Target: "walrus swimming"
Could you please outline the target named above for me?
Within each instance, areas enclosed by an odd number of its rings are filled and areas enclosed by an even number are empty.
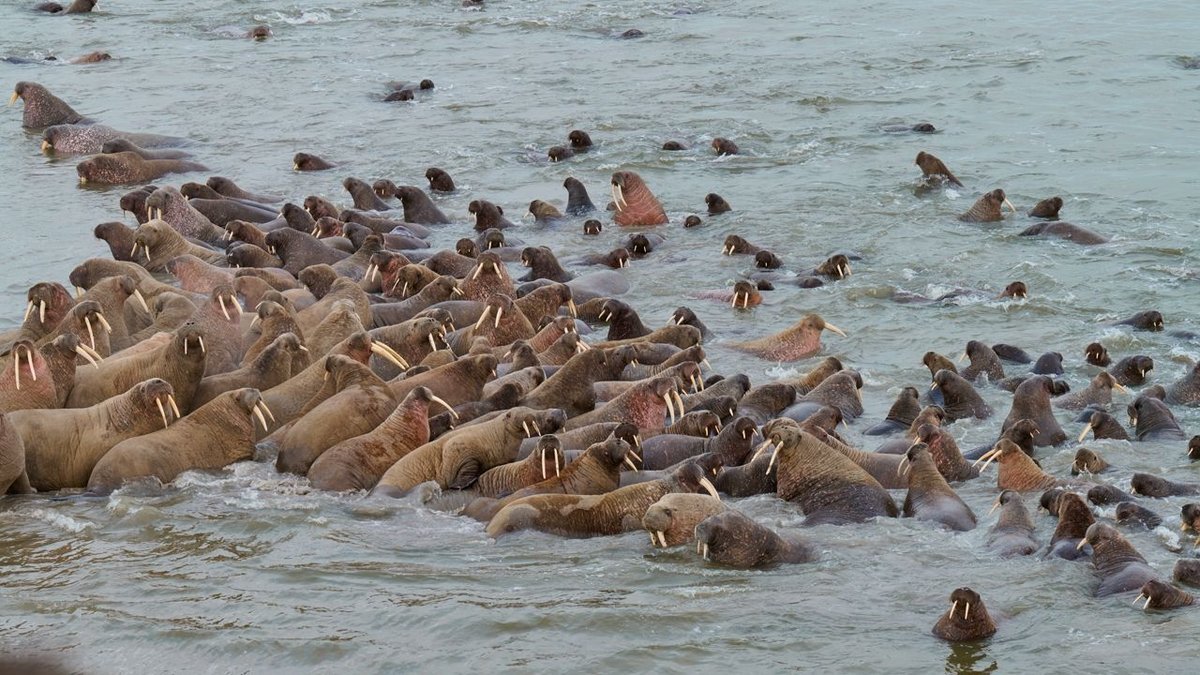
[[[1115,378],[1117,382],[1127,387],[1132,386],[1140,386],[1146,382],[1146,374],[1154,369],[1154,363],[1151,357],[1143,355],[1134,355],[1136,356],[1125,357],[1109,368],[1108,372]]]
[[[68,14],[87,13],[92,11],[97,3],[97,0],[74,0],[70,5],[65,7],[57,2],[42,2],[35,6],[35,11],[41,11],[53,14]]]
[[[782,361],[794,361],[810,356],[821,349],[821,331],[826,329],[845,337],[846,335],[842,330],[828,323],[821,317],[815,314],[808,314],[796,324],[778,333],[748,342],[735,343],[730,346],[737,350],[752,353],[769,360]]]
[[[337,165],[312,154],[301,152],[295,154],[293,158],[293,169],[296,171],[320,171],[335,168]]]
[[[1092,559],[1096,574],[1101,579],[1095,591],[1097,598],[1142,588],[1147,582],[1157,578],[1156,574],[1134,547],[1113,527],[1104,523],[1097,522],[1088,527],[1084,537],[1079,544],[1080,549],[1086,543],[1091,545],[1093,549]]]
[[[1034,537],[1035,527],[1018,491],[1006,490],[999,495],[993,508],[1001,508],[998,520],[988,532],[987,547],[1002,558],[1023,555],[1030,555],[1038,550],[1039,545]]]
[[[986,375],[990,382],[997,382],[1005,377],[1003,367],[998,357],[991,347],[980,341],[973,340],[968,342],[963,355],[971,360],[968,366],[958,374],[964,379],[973,382],[981,375]]]
[[[740,151],[739,147],[732,141],[726,138],[720,137],[715,137],[711,142],[711,146],[717,154],[719,156],[737,155]]]
[[[131,151],[122,153],[96,155],[79,163],[76,168],[80,184],[113,185],[150,182],[170,173],[184,173],[196,171],[208,171],[207,167],[199,163],[176,159],[160,159],[148,160]]]
[[[993,412],[971,384],[955,373],[948,370],[939,370],[934,376],[931,387],[940,391],[944,402],[942,406],[948,421],[970,418],[985,419],[991,416]]]
[[[98,461],[87,483],[88,491],[104,493],[120,487],[124,481],[144,477],[154,477],[167,484],[186,470],[217,470],[236,462],[252,459],[254,443],[253,418],[257,417],[264,427],[263,415],[271,411],[264,408],[258,391],[254,389],[241,389],[224,394],[165,429],[118,443]]]
[[[985,463],[980,470],[981,474],[993,460],[998,460],[999,470],[997,477],[997,488],[1004,490],[1008,489],[1020,491],[1044,490],[1061,483],[1057,479],[1043,472],[1039,466],[1015,443],[1007,439],[1001,439],[992,450],[980,457]]]
[[[1047,376],[1039,375],[1030,378],[1019,385],[1015,391],[1011,409],[1002,426],[1002,430],[1006,430],[1014,424],[1023,419],[1032,420],[1039,431],[1035,437],[1035,446],[1042,447],[1057,445],[1066,441],[1067,437],[1053,414],[1050,403],[1050,397],[1053,390],[1053,380]]]
[[[84,124],[93,123],[90,119],[83,117],[62,100],[52,94],[43,86],[37,83],[22,81],[16,83],[8,105],[14,104],[20,98],[24,104],[22,126],[28,129],[38,129],[59,124]]]
[[[1169,440],[1183,440],[1187,438],[1168,406],[1156,398],[1150,397],[1143,394],[1126,408],[1131,422],[1135,429],[1136,438],[1140,441]]]
[[[883,516],[894,517],[899,515],[899,510],[886,490],[864,470],[848,458],[798,427],[774,429],[768,439],[776,446],[771,460],[777,463],[777,495],[783,500],[797,502],[806,516],[805,525],[856,523]]]
[[[1074,560],[1090,554],[1085,537],[1087,531],[1096,521],[1089,507],[1079,495],[1071,492],[1062,492],[1054,502],[1048,505],[1048,509],[1058,518],[1058,522],[1049,542],[1047,549],[1043,557],[1054,556],[1069,560]]]
[[[1016,209],[1007,198],[1005,192],[1001,189],[997,188],[981,196],[970,209],[958,217],[959,221],[980,223],[985,222],[994,222],[1003,220],[1002,206],[1006,205],[1015,213]]]
[[[955,590],[950,595],[951,607],[934,625],[932,632],[936,637],[953,642],[975,641],[989,637],[995,633],[997,629],[978,593],[969,588],[963,587]]]
[[[922,151],[918,153],[914,163],[921,168],[924,180],[929,183],[931,179],[938,180],[944,180],[948,182],[961,187],[963,185],[946,166],[940,159],[933,155]]]
[[[1124,386],[1117,382],[1115,378],[1107,372],[1102,371],[1094,377],[1086,389],[1053,398],[1050,403],[1056,407],[1068,410],[1080,410],[1090,407],[1108,408],[1112,401],[1112,393],[1114,388],[1124,392],[1129,392]]]
[[[1172,496],[1190,496],[1200,494],[1200,484],[1174,482],[1152,474],[1139,472],[1132,475],[1131,482],[1131,488],[1135,494],[1150,497],[1162,498]]]
[[[1057,220],[1059,216],[1059,212],[1063,205],[1062,197],[1056,196],[1039,201],[1028,213],[1030,217],[1047,219],[1048,220]]]
[[[706,494],[682,493],[669,493],[650,506],[642,519],[642,527],[650,533],[652,545],[661,548],[667,548],[690,543],[694,540],[694,531],[697,524],[710,516],[727,510],[727,506],[719,499]]]
[[[1145,597],[1145,602],[1142,607],[1143,611],[1150,609],[1172,609],[1185,606],[1191,606],[1194,602],[1194,597],[1190,594],[1179,589],[1163,581],[1156,579],[1151,579],[1141,587],[1139,595],[1134,599],[1134,605]]]
[[[937,522],[953,530],[962,531],[972,530],[976,525],[976,516],[949,485],[939,471],[926,445],[919,443],[912,446],[905,455],[906,462],[902,462],[903,470],[907,476],[908,489],[902,511],[904,516]]]
[[[1083,473],[1093,474],[1100,473],[1108,469],[1109,465],[1101,456],[1091,449],[1085,448],[1079,448],[1072,462],[1071,469],[1071,475],[1079,475]]]
[[[611,183],[614,203],[617,207],[614,217],[616,224],[624,226],[646,226],[666,224],[668,219],[660,203],[639,175],[631,171],[619,171],[612,174]]]
[[[1108,243],[1110,239],[1086,228],[1061,221],[1038,223],[1030,226],[1018,233],[1019,236],[1047,236],[1054,237],[1082,245],[1095,245]]]
[[[739,569],[748,569],[783,563],[802,563],[814,561],[820,556],[817,547],[804,540],[794,533],[779,534],[734,510],[727,510],[708,517],[695,526],[694,533],[698,553],[707,561],[730,566]]]

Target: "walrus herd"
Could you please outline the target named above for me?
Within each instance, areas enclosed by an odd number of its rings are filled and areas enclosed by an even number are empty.
[[[831,355],[810,364],[804,374],[769,383],[711,370],[703,343],[719,340],[757,365],[811,359],[822,352],[824,332],[855,339],[816,313],[784,330],[738,343],[713,334],[691,307],[678,307],[667,326],[649,326],[624,297],[633,290],[621,271],[671,244],[660,231],[673,223],[645,178],[630,169],[615,170],[607,186],[612,225],[630,229],[611,253],[563,258],[481,196],[463,195],[443,168],[426,169],[427,188],[346,177],[347,206],[312,195],[298,204],[215,175],[202,184],[148,185],[172,174],[202,171],[186,139],[119,131],[89,118],[36,82],[18,82],[12,100],[24,100],[23,127],[43,130],[42,150],[57,155],[90,155],[76,165],[80,183],[135,186],[114,205],[136,217],[137,228],[110,220],[93,229],[112,257],[83,260],[64,281],[41,280],[29,287],[24,321],[0,341],[0,493],[106,494],[135,482],[168,483],[187,470],[219,470],[240,461],[274,462],[277,471],[306,476],[312,489],[405,498],[481,521],[494,539],[527,529],[569,538],[645,531],[653,548],[688,547],[703,561],[739,569],[817,561],[834,530],[777,531],[743,514],[731,500],[769,493],[795,505],[807,525],[847,525],[904,517],[954,531],[973,530],[981,521],[955,489],[995,469],[997,518],[988,525],[987,550],[998,557],[1039,555],[1080,561],[1095,570],[1097,596],[1137,593],[1146,610],[1192,605],[1194,597],[1165,580],[1117,528],[1157,528],[1164,518],[1135,498],[1200,495],[1200,483],[1135,473],[1129,493],[1101,479],[1111,467],[1095,448],[1079,447],[1068,477],[1045,472],[1038,449],[1094,438],[1177,443],[1181,459],[1200,460],[1200,435],[1189,440],[1170,407],[1200,404],[1200,364],[1176,383],[1143,389],[1154,359],[1137,353],[1113,362],[1104,345],[1086,340],[1035,360],[1020,347],[971,340],[958,362],[932,351],[912,358],[929,369],[929,382],[906,388],[867,434],[891,437],[872,451],[852,446],[838,431],[863,415],[863,375]],[[783,284],[809,289],[848,279],[859,257],[840,250],[812,268],[730,233],[720,254],[753,257],[753,269],[727,291],[698,296],[747,313]],[[985,638],[999,630],[978,591],[954,589],[932,633],[952,642]],[[566,209],[535,199],[528,208],[538,226],[575,227],[599,236],[607,221],[580,179],[568,176]],[[1058,219],[1064,200],[1051,196],[1028,210],[1040,222],[1019,233],[1099,246],[1108,238]],[[987,190],[959,219],[968,223],[995,223],[1018,211],[1001,188]],[[939,157],[920,152],[918,190],[966,186]],[[995,424],[995,442],[961,451],[950,431],[957,419]],[[573,129],[548,158],[563,163],[594,146],[590,133]],[[1073,390],[1062,377],[1064,360],[1083,360],[1095,370],[1089,384]],[[1059,523],[1048,542],[1037,541],[1029,494]],[[1148,310],[1117,324],[1133,330],[1163,331],[1163,315]],[[1200,586],[1200,562],[1183,557],[1174,569],[1174,581]],[[302,151],[294,156],[294,171],[331,171],[337,164]],[[993,410],[979,393],[986,386],[1013,392],[1009,410]],[[1016,302],[1032,291],[1016,280],[1000,294],[961,290]],[[715,156],[743,153],[734,141],[717,136],[710,144]],[[1184,530],[1200,528],[1200,504],[1183,506]],[[734,208],[712,192],[704,200],[711,218]],[[1063,430],[1055,410],[1077,412],[1080,432]],[[1114,415],[1114,392],[1128,396],[1128,427]],[[388,85],[410,97],[433,83]],[[89,11],[94,2],[80,1],[48,11]],[[1089,504],[1117,506],[1108,523]],[[906,296],[896,302],[942,302],[950,299]],[[926,123],[883,131],[934,131]],[[450,248],[432,244],[462,235]],[[681,226],[704,222],[693,214]]]

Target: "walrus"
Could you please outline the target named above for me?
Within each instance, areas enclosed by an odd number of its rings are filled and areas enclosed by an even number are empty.
[[[1110,374],[1102,371],[1094,377],[1086,389],[1053,398],[1050,403],[1056,407],[1068,410],[1080,410],[1090,407],[1106,408],[1111,405],[1113,388],[1128,393],[1127,389],[1122,385]]]
[[[437,403],[453,413],[451,407],[425,387],[413,388],[391,414],[374,429],[336,444],[317,458],[309,469],[308,477],[314,488],[333,491],[354,490],[368,490],[374,487],[384,473],[403,456],[430,441],[429,412],[431,403]]]
[[[997,487],[1002,490],[1009,489],[1019,491],[1045,490],[1061,482],[1047,474],[1014,442],[1003,437],[993,449],[982,456],[976,462],[981,460],[985,462],[980,469],[981,474],[993,460],[998,460],[999,470],[997,477]]]
[[[716,215],[732,211],[732,208],[726,200],[716,193],[710,193],[705,196],[705,203],[707,207],[707,211],[708,215]]]
[[[584,222],[583,227],[583,234],[587,236],[595,236],[600,234],[603,229],[603,225],[599,220],[593,219],[589,219]]]
[[[1122,502],[1117,505],[1114,515],[1116,522],[1121,525],[1129,525],[1136,524],[1147,529],[1153,529],[1159,527],[1162,523],[1162,518],[1152,511],[1133,502]]]
[[[1196,364],[1181,378],[1167,387],[1166,402],[1171,404],[1194,405],[1200,404],[1200,364]]]
[[[688,463],[667,478],[627,486],[602,495],[577,495],[539,494],[521,498],[507,504],[492,518],[487,527],[488,537],[497,538],[520,530],[531,529],[566,537],[584,537],[614,535],[640,529],[642,519],[649,507],[668,493],[707,490],[712,496],[717,497],[715,489],[697,465]]]
[[[48,155],[113,154],[124,151],[132,151],[145,159],[180,159],[191,155],[181,151],[164,151],[160,154],[146,148],[168,145],[180,145],[186,143],[187,139],[160,135],[120,131],[103,124],[63,124],[47,127],[42,135],[41,151]]]
[[[863,413],[861,393],[862,377],[857,371],[843,370],[829,376],[810,391],[797,397],[795,404],[782,412],[781,416],[801,421],[810,415],[821,406],[828,406],[838,410],[843,420],[852,421]]]
[[[1046,506],[1057,517],[1058,521],[1043,558],[1054,556],[1069,560],[1074,560],[1090,554],[1091,550],[1087,548],[1085,536],[1090,526],[1096,522],[1089,507],[1079,495],[1072,492],[1062,492]]]
[[[1162,498],[1172,496],[1190,496],[1200,494],[1200,484],[1174,482],[1152,474],[1139,472],[1132,475],[1131,482],[1131,488],[1135,494],[1150,497]]]
[[[616,206],[614,220],[619,226],[647,226],[667,224],[668,218],[660,203],[639,175],[631,171],[619,171],[612,174],[611,183],[614,202]]]
[[[1039,545],[1034,536],[1035,527],[1019,493],[1012,490],[1005,490],[998,497],[992,509],[1001,508],[997,521],[988,532],[987,547],[1001,558],[1030,555],[1038,550]]]
[[[1086,362],[1092,365],[1103,367],[1108,367],[1111,363],[1111,359],[1104,345],[1094,342],[1087,345],[1084,353]]]
[[[1189,441],[1187,447],[1187,458],[1192,461],[1200,460],[1200,435],[1195,435]]]
[[[1117,382],[1127,387],[1134,386],[1140,386],[1146,382],[1146,374],[1154,369],[1154,363],[1151,357],[1142,354],[1123,358],[1107,370],[1115,378]]]
[[[1127,325],[1139,330],[1154,332],[1161,332],[1164,328],[1164,318],[1161,312],[1154,310],[1147,310],[1138,312],[1126,319],[1114,323],[1113,325]]]
[[[1058,352],[1048,352],[1041,355],[1037,360],[1031,370],[1034,374],[1045,375],[1061,375],[1064,373],[1063,364],[1063,355]]]
[[[960,221],[980,223],[1002,221],[1004,216],[1000,206],[1007,205],[1015,213],[1016,209],[1007,198],[1005,192],[1001,189],[997,188],[981,196],[970,209],[957,217]]]
[[[522,405],[533,408],[562,408],[571,417],[593,410],[596,402],[595,392],[592,386],[594,382],[618,378],[631,358],[629,350],[619,349],[591,349],[575,356],[522,400]]]
[[[640,450],[643,470],[660,470],[668,468],[688,459],[703,454],[718,454],[726,465],[736,465],[742,463],[751,450],[751,440],[756,429],[755,423],[749,417],[739,417],[732,423],[725,426],[714,438],[700,438],[675,434],[661,434],[645,439]]]
[[[443,213],[421,189],[413,186],[404,185],[404,186],[392,186],[390,193],[400,201],[404,209],[404,222],[428,225],[446,224],[452,221]]]
[[[77,303],[63,285],[53,282],[39,282],[30,287],[26,294],[27,302],[26,309],[22,324],[17,330],[4,332],[3,340],[5,349],[18,340],[37,341],[54,331]]]
[[[1189,503],[1182,506],[1180,514],[1182,531],[1195,534],[1200,534],[1200,505],[1193,503]]]
[[[945,412],[946,418],[949,422],[973,417],[977,419],[986,419],[992,415],[992,410],[969,382],[953,372],[943,369],[936,372],[930,388],[940,391],[943,401],[942,407]]]
[[[179,407],[184,415],[191,411],[194,397],[204,372],[206,359],[202,332],[194,326],[185,324],[175,332],[169,341],[152,350],[124,358],[104,360],[96,369],[81,369],[76,374],[76,381],[66,402],[67,408],[87,408],[126,391],[140,382],[154,378],[161,378],[169,383]]]
[[[592,411],[575,416],[568,420],[564,428],[569,431],[592,423],[610,421],[627,421],[637,425],[639,429],[657,429],[666,426],[666,419],[669,411],[672,423],[676,417],[673,396],[678,398],[677,383],[671,377],[657,377],[650,380],[640,381],[619,396]]]
[[[72,334],[64,334],[41,346],[39,351],[54,381],[54,386],[57,396],[55,408],[60,408],[64,406],[74,384],[78,361],[81,357],[86,363],[98,363],[79,341],[78,337]],[[28,354],[25,363],[28,365]]]
[[[1140,441],[1175,440],[1183,440],[1187,438],[1168,406],[1163,402],[1157,399],[1143,394],[1126,408],[1132,425],[1135,429],[1136,439]]]
[[[538,494],[601,495],[620,488],[620,470],[623,464],[632,463],[629,457],[633,452],[632,446],[614,434],[612,436],[589,445],[577,459],[569,464],[557,475],[528,487],[520,489],[501,499],[482,498],[470,503],[464,511],[465,515],[484,522],[491,520],[500,509],[513,501]]]
[[[224,255],[192,243],[186,239],[165,220],[152,219],[138,227],[134,232],[134,244],[131,254],[136,262],[151,272],[159,272],[166,271],[168,262],[180,256],[189,255],[211,265],[225,265]]]
[[[904,387],[900,392],[885,417],[884,421],[874,425],[862,432],[866,435],[887,435],[909,428],[921,409],[918,390],[913,387]]]
[[[758,251],[754,254],[755,266],[758,269],[773,270],[781,268],[784,264],[783,259],[771,251],[764,249]]]
[[[464,492],[463,496],[473,503],[476,495],[486,498],[495,498],[505,496],[523,488],[538,484],[552,476],[559,476],[565,461],[565,456],[560,446],[555,443],[556,439],[539,444],[537,450],[525,458],[497,466],[483,473],[469,492]],[[541,438],[555,439],[553,435]]]
[[[1150,609],[1172,609],[1184,606],[1191,606],[1194,602],[1194,596],[1158,579],[1149,579],[1141,588],[1138,596],[1134,601],[1134,605],[1145,597],[1145,602],[1142,607],[1143,611]]]
[[[747,342],[734,343],[730,345],[734,349],[754,354],[765,359],[777,361],[795,361],[811,356],[821,349],[821,331],[826,329],[844,337],[847,335],[840,329],[828,323],[817,314],[808,314],[792,326],[775,334]]]
[[[236,462],[253,458],[254,434],[252,418],[257,417],[265,428],[264,412],[270,413],[262,404],[260,393],[254,389],[240,389],[222,395],[167,428],[118,443],[99,460],[87,482],[88,492],[101,493],[110,492],[129,480],[144,477],[153,477],[166,484],[187,470],[217,470]]]
[[[986,375],[989,382],[997,382],[1005,377],[1003,367],[998,357],[991,347],[982,342],[976,340],[972,340],[967,343],[964,354],[970,361],[969,365],[958,374],[964,379],[973,382],[981,375]]]
[[[1067,437],[1053,414],[1050,404],[1050,397],[1053,390],[1053,380],[1047,376],[1039,375],[1030,378],[1018,386],[1015,392],[1011,409],[1002,426],[1002,430],[1006,430],[1014,424],[1023,419],[1032,420],[1039,431],[1034,440],[1036,447],[1044,447],[1057,445],[1066,441]]]
[[[547,152],[547,156],[550,162],[554,163],[564,161],[574,156],[576,152],[572,149],[564,146],[551,146]]]
[[[1093,432],[1095,440],[1108,439],[1129,440],[1129,436],[1123,426],[1111,415],[1102,411],[1095,411],[1090,414],[1086,425],[1076,440],[1081,443],[1089,432]]]
[[[667,548],[691,543],[694,539],[694,533],[696,525],[710,516],[727,510],[727,506],[720,500],[711,496],[689,493],[669,493],[650,506],[642,519],[642,527],[650,533],[652,545],[661,548]]]
[[[456,187],[452,178],[449,173],[442,169],[437,167],[429,167],[424,174],[429,183],[431,191],[448,193],[456,191]]]
[[[1111,485],[1096,485],[1088,490],[1087,495],[1088,501],[1099,506],[1123,503],[1124,502],[1135,502],[1134,497]]]
[[[1020,232],[1018,236],[1047,236],[1054,237],[1082,245],[1095,245],[1108,243],[1110,239],[1086,228],[1062,221],[1056,221],[1037,223],[1026,228]]]
[[[955,185],[962,187],[963,185],[946,166],[940,159],[933,155],[922,151],[918,153],[914,163],[921,168],[925,182],[930,182],[944,180]]]
[[[1049,197],[1038,202],[1029,210],[1028,214],[1030,217],[1039,218],[1050,220],[1057,220],[1059,216],[1059,212],[1063,205],[1063,200],[1060,196]]]
[[[899,511],[888,492],[864,470],[851,460],[807,432],[795,427],[782,427],[773,431],[768,438],[775,447],[770,461],[778,464],[776,481],[778,498],[798,503],[806,517],[804,525],[856,523],[883,516],[896,517]]]
[[[42,2],[35,6],[35,11],[41,11],[53,14],[67,14],[88,13],[92,11],[97,3],[97,0],[74,0],[70,5],[65,7],[57,2]]]
[[[1109,468],[1109,464],[1099,454],[1092,450],[1087,448],[1079,448],[1076,453],[1071,465],[1071,475],[1079,475],[1084,473],[1091,474],[1101,473]]]
[[[907,475],[908,489],[902,512],[904,516],[937,522],[953,530],[964,531],[974,529],[977,523],[974,513],[948,484],[937,468],[927,446],[918,442],[906,452],[903,470]]]
[[[320,171],[335,168],[337,164],[332,163],[316,155],[301,152],[295,154],[293,160],[293,169],[296,171]]]
[[[30,341],[20,340],[13,345],[10,359],[0,373],[0,413],[24,409],[45,409],[58,407],[59,397],[56,384],[48,363],[38,349]],[[22,386],[22,371],[28,368],[24,386]]]
[[[804,563],[816,560],[820,555],[817,548],[794,533],[781,535],[734,510],[726,510],[710,516],[694,526],[694,535],[698,553],[707,561],[740,569],[749,569],[784,563]]]
[[[711,142],[711,146],[718,156],[738,155],[740,151],[739,147],[732,141],[726,138],[720,137],[715,137]]]
[[[235,370],[206,377],[202,379],[193,404],[200,407],[220,394],[234,389],[251,388],[266,390],[282,383],[291,377],[293,373],[298,373],[308,366],[307,349],[296,334],[288,332],[279,335],[272,341],[250,362]]]
[[[28,129],[38,129],[60,124],[88,124],[94,122],[80,115],[69,105],[51,93],[44,86],[33,82],[22,81],[16,83],[8,105],[14,104],[20,98],[24,104],[22,126]]]
[[[24,446],[22,438],[18,431],[9,423],[8,416],[0,411],[0,496],[7,494],[26,494],[32,491],[26,473],[26,459]]]
[[[581,181],[574,177],[567,177],[563,183],[563,187],[568,191],[568,201],[565,210],[566,214],[572,216],[580,216],[594,211],[595,207],[585,187]]]
[[[96,464],[108,451],[122,441],[147,434],[159,428],[168,428],[170,420],[178,415],[171,385],[163,380],[155,378],[137,384],[124,393],[84,409],[26,410],[12,412],[7,415],[8,425],[24,438],[25,468],[30,484],[40,492],[85,487]]]
[[[80,184],[115,185],[151,182],[171,173],[184,173],[196,171],[208,171],[207,167],[199,163],[177,159],[163,159],[147,160],[132,152],[95,155],[79,163],[76,168]]]
[[[403,496],[422,482],[435,481],[443,489],[465,489],[475,483],[479,476],[490,469],[515,460],[522,438],[556,432],[567,418],[561,410],[536,410],[518,406],[486,422],[476,423],[451,432],[404,455],[383,474],[372,493],[396,497]]]
[[[954,589],[950,596],[951,606],[950,610],[941,616],[932,629],[932,633],[938,638],[952,642],[963,642],[980,640],[992,636],[997,630],[996,625],[990,616],[982,599],[976,591],[966,587]]]
[[[1097,598],[1142,588],[1147,582],[1156,579],[1157,575],[1132,545],[1113,527],[1104,523],[1097,522],[1090,525],[1079,545],[1090,544],[1093,549],[1092,559],[1096,574],[1101,580],[1095,591]]]

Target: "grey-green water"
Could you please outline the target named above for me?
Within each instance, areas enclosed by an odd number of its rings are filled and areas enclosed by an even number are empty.
[[[715,334],[706,346],[715,369],[766,382],[784,370],[724,348],[721,343],[768,334],[815,310],[851,335],[827,337],[825,350],[864,373],[867,415],[847,436],[864,448],[876,445],[859,432],[883,413],[901,387],[929,381],[919,357],[929,348],[954,356],[970,338],[1065,354],[1069,383],[1084,387],[1083,345],[1100,339],[1116,357],[1142,352],[1156,359],[1151,383],[1174,382],[1200,352],[1194,341],[1106,326],[1140,309],[1159,308],[1171,328],[1200,329],[1196,316],[1200,72],[1182,69],[1175,58],[1196,53],[1200,12],[1193,3],[873,2],[845,6],[803,2],[490,2],[484,11],[463,10],[453,1],[316,4],[113,2],[86,16],[47,18],[20,2],[0,7],[4,56],[76,55],[103,48],[117,58],[91,66],[0,64],[0,81],[39,81],[80,110],[117,128],[191,136],[201,161],[250,189],[347,200],[339,182],[347,175],[421,185],[425,167],[442,166],[461,188],[438,203],[461,223],[434,243],[446,245],[469,230],[466,202],[487,197],[515,218],[532,198],[563,201],[562,178],[577,175],[601,204],[612,170],[636,169],[659,195],[672,218],[667,246],[625,272],[634,286],[627,300],[656,326],[679,304],[692,305]],[[305,483],[249,462],[220,475],[188,475],[165,493],[128,492],[97,500],[0,502],[0,643],[6,653],[37,654],[71,668],[102,672],[625,670],[638,671],[827,669],[922,672],[992,667],[1018,672],[1087,668],[1157,672],[1194,661],[1197,612],[1142,613],[1125,596],[1094,600],[1089,565],[1035,559],[997,560],[983,548],[994,484],[989,475],[959,491],[980,517],[980,529],[956,535],[906,520],[805,531],[823,550],[818,564],[751,572],[712,569],[687,551],[654,552],[643,534],[573,542],[531,533],[492,543],[477,524],[401,502],[305,494]],[[72,159],[46,159],[14,107],[0,117],[0,212],[5,214],[4,326],[16,325],[30,284],[65,278],[75,263],[106,251],[89,233],[96,223],[119,218],[118,190],[78,189]],[[851,279],[816,291],[783,287],[748,314],[688,296],[728,286],[750,263],[719,255],[723,237],[735,232],[774,250],[792,266],[812,265],[839,248],[862,253]],[[1096,248],[1017,237],[1024,215],[995,226],[961,224],[953,217],[993,187],[1003,187],[1020,208],[1055,193],[1065,198],[1064,218],[1115,238]],[[998,635],[979,647],[950,647],[928,634],[953,587],[974,586],[1002,621]],[[1094,444],[1117,468],[1105,479],[1125,487],[1134,469],[1197,481],[1180,443],[1107,443]],[[1014,278],[1030,284],[1030,300],[928,307],[891,302],[892,288],[934,295],[958,286],[997,291]],[[577,253],[609,251],[621,233],[584,238],[577,223],[540,230],[527,217],[515,235]],[[922,149],[942,156],[967,187],[917,197],[914,156]],[[996,418],[951,427],[963,448],[994,439],[1011,397],[988,387]],[[776,528],[801,524],[796,507],[759,496],[736,506]],[[599,147],[562,165],[541,160],[573,127],[590,130]],[[382,104],[385,80],[435,79],[437,90],[411,104]],[[677,226],[712,191],[736,209],[692,231]],[[1165,577],[1177,556],[1146,532],[1131,539]],[[289,158],[303,149],[343,163],[335,172],[295,174]],[[936,136],[884,134],[879,126],[900,121],[935,123]],[[737,140],[745,154],[718,160],[706,147],[714,134]],[[1044,466],[1064,476],[1073,446],[1044,451]],[[1180,500],[1144,501],[1177,529]],[[258,44],[231,35],[263,21],[275,37]],[[1176,409],[1186,431],[1200,430],[1200,413]],[[681,154],[657,149],[672,137],[693,146]],[[1054,521],[1039,514],[1037,536],[1046,541]],[[640,40],[615,39],[631,26],[646,32]]]

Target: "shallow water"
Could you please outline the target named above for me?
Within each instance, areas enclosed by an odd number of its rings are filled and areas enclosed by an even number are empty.
[[[39,81],[82,112],[120,129],[190,136],[199,160],[248,189],[346,200],[339,181],[348,175],[420,185],[429,165],[449,170],[461,189],[437,202],[460,223],[433,241],[446,246],[469,230],[466,203],[486,197],[515,219],[533,198],[564,202],[563,178],[575,174],[602,205],[612,170],[636,169],[663,201],[671,217],[667,245],[625,272],[635,288],[626,298],[652,326],[686,303],[714,330],[706,349],[716,370],[766,382],[788,370],[732,351],[722,344],[774,332],[815,311],[851,336],[827,336],[824,350],[863,372],[867,414],[847,435],[868,450],[878,442],[861,436],[904,386],[929,382],[920,355],[932,349],[955,357],[970,338],[1064,354],[1072,387],[1086,386],[1083,346],[1100,339],[1116,358],[1143,352],[1156,360],[1150,383],[1171,383],[1200,355],[1198,342],[1107,325],[1144,308],[1160,309],[1170,329],[1200,330],[1196,315],[1200,74],[1175,60],[1197,54],[1195,3],[1134,1],[1113,12],[1085,2],[984,4],[875,2],[847,6],[788,2],[490,2],[485,11],[463,10],[454,2],[291,4],[267,10],[228,0],[204,3],[167,2],[103,4],[92,16],[44,17],[11,2],[0,9],[5,56],[77,55],[104,48],[117,58],[94,66],[0,64],[0,81]],[[823,550],[818,564],[750,572],[710,568],[686,550],[653,551],[642,533],[577,542],[529,533],[492,543],[477,524],[401,502],[306,494],[306,484],[249,462],[219,475],[188,475],[166,491],[125,490],[107,499],[23,499],[0,502],[0,646],[94,672],[312,670],[616,670],[676,672],[740,663],[746,671],[831,668],[860,671],[1046,671],[1101,664],[1119,672],[1157,672],[1195,658],[1196,610],[1146,614],[1128,605],[1133,595],[1094,600],[1089,565],[1031,559],[998,561],[983,549],[995,487],[989,476],[960,488],[982,526],[956,535],[906,520],[805,531]],[[30,284],[65,277],[80,260],[107,253],[90,228],[121,216],[116,200],[127,188],[79,189],[72,159],[44,158],[15,107],[0,121],[0,194],[10,255],[0,282],[4,329],[17,323]],[[721,240],[735,231],[803,270],[841,249],[859,253],[851,279],[812,291],[781,285],[762,307],[743,313],[689,295],[730,286],[751,261],[720,256]],[[996,186],[1023,210],[1045,196],[1062,195],[1064,218],[1114,238],[1094,248],[1015,236],[1029,222],[1022,214],[985,227],[953,218]],[[928,635],[953,587],[978,590],[1001,625],[997,636],[980,646],[950,647]],[[1093,444],[1116,468],[1105,479],[1125,488],[1135,469],[1200,482],[1180,443],[1104,443]],[[577,221],[547,229],[526,218],[514,236],[551,245],[560,255],[611,250],[623,232],[585,238]],[[963,286],[994,294],[1015,278],[1029,283],[1031,299],[935,306],[894,303],[892,289],[934,295]],[[942,157],[967,187],[917,195],[914,156],[923,149]],[[985,387],[995,418],[951,427],[964,449],[993,440],[1011,395]],[[797,508],[764,495],[736,505],[774,528],[801,524]],[[599,147],[560,165],[542,159],[573,127],[589,130]],[[384,81],[428,78],[438,87],[413,103],[383,104]],[[1177,557],[1155,533],[1131,533],[1133,543],[1165,577]],[[687,232],[677,225],[712,191],[736,209]],[[314,152],[343,164],[335,171],[302,175],[289,170],[296,151]],[[881,133],[886,123],[929,121],[942,131],[933,135]],[[715,134],[733,138],[745,154],[718,160],[706,146]],[[1064,476],[1075,448],[1043,450],[1043,465]],[[1177,531],[1180,500],[1142,500]],[[261,44],[233,36],[262,21],[276,34]],[[1175,409],[1186,431],[1200,430],[1200,413]],[[659,151],[667,138],[691,144],[685,153]],[[1048,540],[1054,520],[1041,513],[1037,536]],[[647,33],[639,40],[615,39],[631,26]],[[1081,427],[1059,415],[1069,436]]]

